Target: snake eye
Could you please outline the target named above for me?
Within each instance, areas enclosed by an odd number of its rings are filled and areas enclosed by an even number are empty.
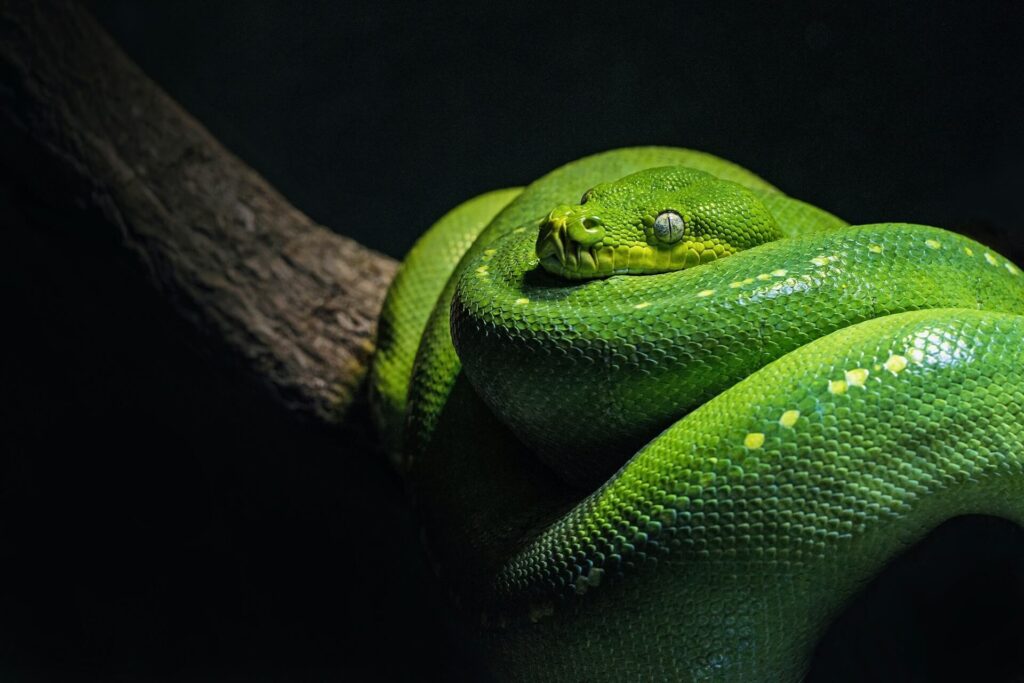
[[[658,240],[669,244],[677,242],[683,237],[685,225],[683,218],[676,212],[670,210],[658,214],[655,220],[654,227],[654,233]]]

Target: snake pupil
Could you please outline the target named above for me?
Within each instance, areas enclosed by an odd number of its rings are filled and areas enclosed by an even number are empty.
[[[679,241],[683,237],[685,225],[683,218],[676,211],[665,211],[657,215],[654,225],[655,236],[661,241],[667,243],[674,243]]]

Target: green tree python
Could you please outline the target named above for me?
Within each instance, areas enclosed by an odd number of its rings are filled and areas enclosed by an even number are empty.
[[[479,630],[496,676],[517,680],[570,680],[797,681],[804,675],[814,644],[848,599],[902,550],[951,517],[978,512],[1024,522],[1022,460],[1024,452],[1024,277],[1013,263],[979,243],[939,228],[907,224],[849,225],[821,209],[788,197],[759,177],[727,161],[691,150],[653,147],[616,150],[569,163],[521,189],[502,190],[470,200],[440,220],[412,249],[387,295],[371,382],[371,400],[384,442],[407,479],[437,571]]]

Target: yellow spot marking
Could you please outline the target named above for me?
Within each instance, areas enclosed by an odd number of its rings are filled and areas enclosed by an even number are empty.
[[[851,370],[845,372],[845,379],[848,385],[853,386],[862,387],[864,386],[869,375],[869,371],[864,368],[859,368]]]
[[[893,354],[884,364],[884,368],[895,374],[897,374],[903,371],[907,366],[908,362],[907,358],[901,355]]]
[[[1011,263],[1008,260],[1004,265],[1010,274],[1014,275],[1018,275],[1020,271]]]
[[[995,266],[999,263],[996,258],[990,253],[986,252],[984,255],[985,260],[991,265]]]
[[[650,306],[650,302],[640,302],[642,303],[635,304],[634,307],[636,309],[642,309]]]
[[[869,252],[879,254],[883,252],[883,248],[882,245],[874,244],[870,244],[868,247]]]
[[[847,389],[847,382],[844,380],[829,380],[828,387],[829,392],[835,395],[841,395],[846,393]]]
[[[913,348],[908,351],[909,360],[915,363],[915,364],[919,364],[923,362],[925,358],[925,353],[921,349]]]
[[[701,291],[697,293],[697,297],[703,298],[711,296],[716,292],[712,289],[707,289]]]
[[[744,282],[738,281],[734,281],[729,284],[730,289],[731,288],[738,288],[742,286]]]
[[[476,274],[480,277],[486,277],[488,274],[488,266],[484,265],[479,267],[475,269]]]
[[[490,257],[496,254],[498,250],[491,248],[484,250],[483,254],[488,257]]]
[[[811,259],[811,263],[817,266],[823,266],[828,265],[829,261],[828,257],[824,256],[819,256]]]
[[[963,248],[966,255],[969,256],[973,256],[974,254],[973,250],[969,247],[966,246]]]
[[[527,298],[519,298],[515,300],[515,304],[520,305],[524,305],[529,303],[531,301]]]
[[[512,233],[521,233],[525,231],[526,227],[525,226],[521,226],[516,228],[512,230]]]
[[[933,249],[940,249],[942,245],[939,241],[933,239],[929,239],[925,241],[926,246]]]
[[[744,446],[749,449],[758,449],[763,446],[765,439],[765,435],[762,433],[748,433],[744,440]]]
[[[784,269],[779,269],[772,271],[771,275],[775,277],[784,277],[787,275],[788,271]]]
[[[762,281],[766,281],[771,279],[771,275],[767,273],[763,273],[756,276],[756,279]]]
[[[796,423],[801,413],[797,410],[787,410],[782,415],[779,420],[780,425],[787,428],[792,428]]]
[[[742,284],[747,285],[751,284],[754,282],[754,278],[745,278],[742,282]]]

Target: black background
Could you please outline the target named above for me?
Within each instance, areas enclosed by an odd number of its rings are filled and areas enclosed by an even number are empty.
[[[481,4],[460,7],[398,2],[137,3],[131,0],[96,0],[88,5],[131,57],[234,152],[261,172],[298,207],[329,227],[398,258],[441,213],[478,192],[527,182],[561,163],[604,149],[635,144],[685,145],[718,154],[756,171],[784,190],[857,223],[898,220],[940,225],[973,235],[1022,264],[1024,14],[1011,3],[821,5],[757,3]],[[0,675],[23,680],[208,680],[475,679],[484,675],[431,579],[397,481],[380,462],[330,432],[283,416],[263,393],[199,347],[111,241],[97,246],[87,227],[49,232],[46,206],[24,211],[18,195],[1,194],[5,249],[35,276],[0,274],[7,327],[2,364],[3,459],[0,463]],[[1022,534],[1008,524],[970,518],[948,525],[871,587],[822,647],[816,679],[993,680],[1023,668]]]

